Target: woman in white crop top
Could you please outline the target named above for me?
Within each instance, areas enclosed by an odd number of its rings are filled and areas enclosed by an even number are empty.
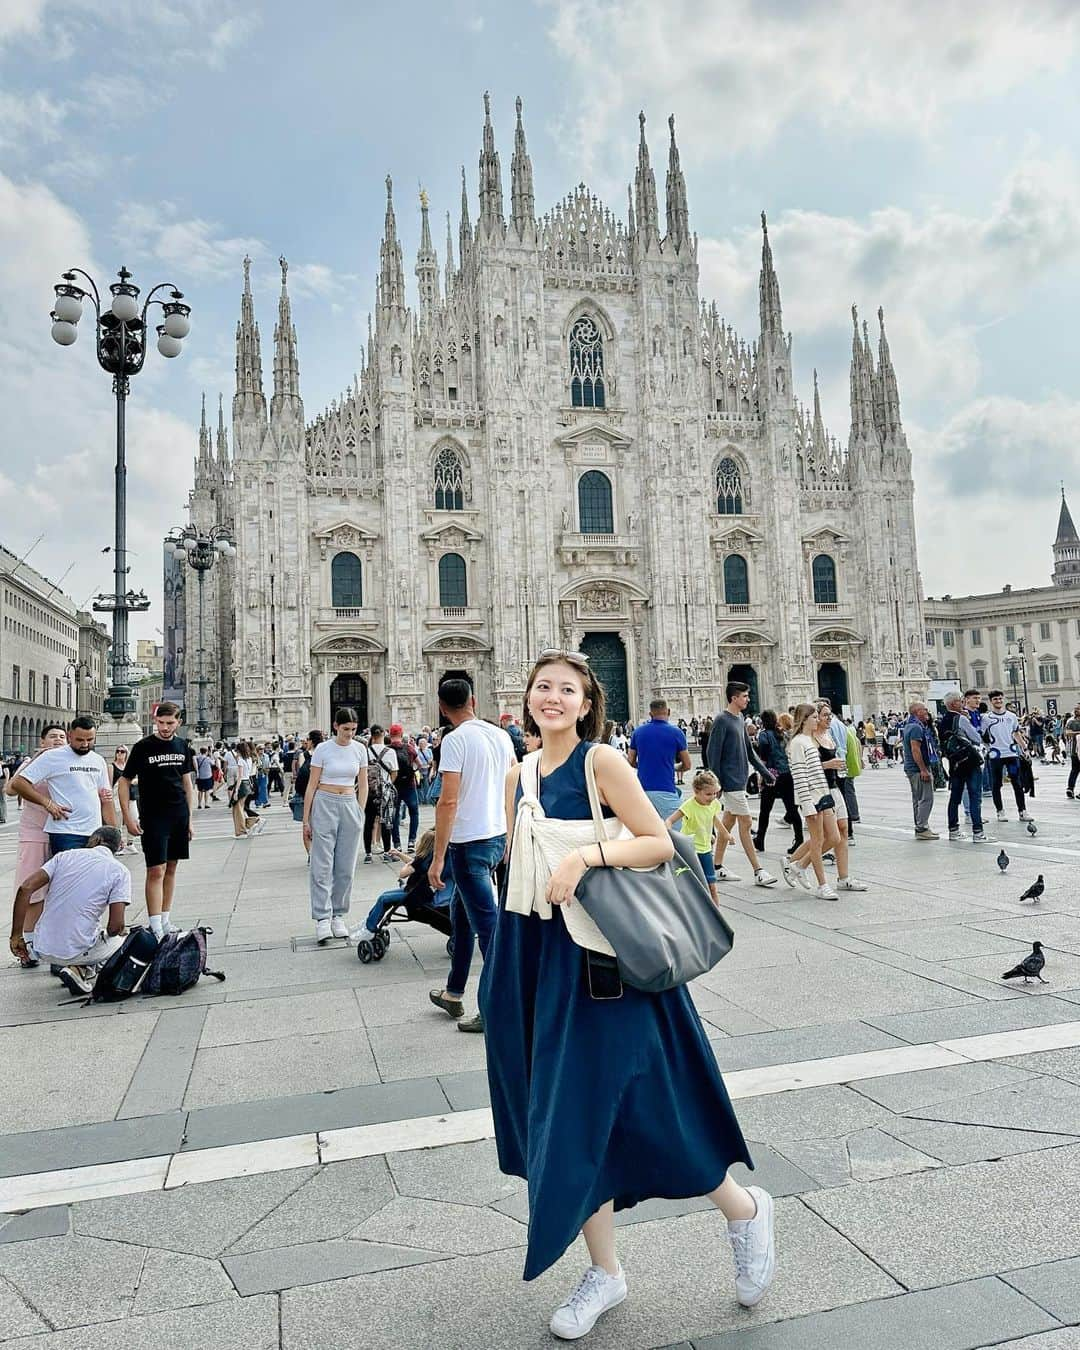
[[[312,916],[316,924],[316,939],[321,945],[333,938],[348,939],[349,932],[345,917],[350,907],[352,881],[363,828],[363,813],[368,794],[368,756],[366,748],[354,739],[359,724],[356,712],[351,708],[339,708],[334,715],[334,739],[320,743],[312,754],[309,780],[304,799],[303,835],[310,852],[309,883]]]

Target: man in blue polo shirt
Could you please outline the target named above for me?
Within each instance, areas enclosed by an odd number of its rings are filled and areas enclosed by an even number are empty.
[[[650,721],[636,728],[632,734],[627,756],[630,764],[635,767],[642,787],[662,818],[666,819],[681,803],[682,795],[675,784],[675,769],[689,770],[692,766],[684,732],[669,722],[669,707],[663,699],[654,699],[650,704]]]

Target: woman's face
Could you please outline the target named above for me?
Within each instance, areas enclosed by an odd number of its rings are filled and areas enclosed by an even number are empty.
[[[66,744],[66,733],[60,728],[52,728],[41,737],[41,745],[45,749],[59,748]]]
[[[577,721],[588,712],[591,703],[585,696],[585,687],[581,673],[572,666],[563,662],[552,662],[540,668],[533,681],[528,698],[529,713],[542,732],[563,730],[576,726]]]
[[[355,722],[338,723],[335,728],[336,737],[340,743],[347,743],[353,739],[358,729],[358,724]]]

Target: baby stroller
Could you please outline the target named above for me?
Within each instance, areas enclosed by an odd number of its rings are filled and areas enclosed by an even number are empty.
[[[407,884],[396,893],[386,892],[375,903],[382,908],[371,940],[362,936],[357,943],[357,958],[364,964],[382,960],[390,946],[390,924],[395,923],[418,922],[428,925],[447,938],[447,950],[449,954],[452,929],[451,914],[452,884],[445,887],[435,896],[427,886],[426,877],[421,879],[421,884],[411,888]]]

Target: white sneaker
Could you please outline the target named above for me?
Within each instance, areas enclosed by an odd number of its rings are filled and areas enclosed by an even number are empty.
[[[324,919],[316,922],[315,936],[317,943],[321,944],[330,940],[333,935],[332,928],[332,922],[328,919]]]
[[[997,838],[989,835],[983,831],[972,833],[972,842],[977,844],[982,843],[991,843],[998,842]]]
[[[864,892],[868,890],[868,884],[858,879],[849,876],[844,878],[839,878],[836,885],[837,890],[844,891],[851,891]]]
[[[1006,823],[1008,820],[1008,818],[1004,811],[998,811],[996,814],[996,818],[998,822],[1002,823]]]
[[[340,916],[334,916],[331,921],[330,929],[332,937],[346,939],[350,936],[346,922]]]
[[[795,864],[793,868],[795,879],[802,888],[808,891],[813,891],[815,887],[808,867],[801,867]]]
[[[717,880],[730,881],[739,880],[739,877],[731,872],[722,865],[716,865],[715,869],[715,873]]]
[[[788,886],[794,888],[796,885],[798,870],[797,866],[785,858],[782,863],[782,872],[783,878]]]
[[[776,885],[778,879],[773,876],[764,869],[760,868],[754,873],[754,881],[756,886],[767,887]]]
[[[752,1220],[728,1223],[727,1228],[735,1262],[737,1299],[741,1306],[748,1308],[757,1306],[775,1277],[776,1261],[774,1226],[774,1204],[771,1196],[759,1187],[751,1186],[748,1191],[755,1197],[757,1212]]]
[[[1030,821],[1032,818],[1029,813],[1025,810],[1018,813],[1018,820],[1023,821]]]
[[[834,901],[839,898],[837,892],[827,883],[817,887],[814,892],[815,896],[820,899]]]
[[[958,829],[949,831],[949,842],[965,842],[969,839],[968,835],[958,828]]]
[[[618,1275],[612,1277],[600,1267],[591,1265],[577,1287],[552,1315],[549,1326],[552,1333],[562,1339],[573,1340],[585,1336],[604,1312],[622,1302],[627,1296],[627,1283],[621,1268]],[[740,1238],[744,1247],[750,1245]],[[748,1221],[747,1228],[756,1221]]]
[[[355,945],[362,941],[372,942],[375,938],[375,934],[365,926],[361,925],[349,935],[349,941]]]

